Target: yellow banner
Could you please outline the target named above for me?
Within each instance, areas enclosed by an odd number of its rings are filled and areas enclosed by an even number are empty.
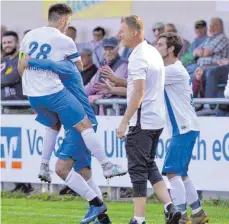
[[[48,10],[51,5],[57,3],[65,3],[69,5],[72,8],[73,12],[73,19],[82,19],[101,18],[106,18],[117,17],[126,16],[131,14],[131,10],[132,4],[131,0],[123,1],[100,0],[68,0],[61,0],[57,1],[43,0],[43,10],[44,18],[47,19],[48,17]]]

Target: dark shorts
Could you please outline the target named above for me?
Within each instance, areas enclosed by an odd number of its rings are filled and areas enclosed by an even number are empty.
[[[153,130],[142,130],[140,126],[130,127],[129,132],[127,136],[126,146],[126,150],[128,157],[128,169],[130,177],[132,183],[141,182],[147,182],[148,179],[153,185],[159,181],[162,180],[162,177],[158,170],[155,160],[156,151],[159,139],[163,129]]]

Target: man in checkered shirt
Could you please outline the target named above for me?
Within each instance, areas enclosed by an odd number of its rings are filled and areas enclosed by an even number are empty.
[[[193,54],[198,58],[197,63],[199,66],[203,66],[214,65],[216,64],[218,60],[229,57],[229,40],[227,36],[225,35],[224,30],[223,21],[219,18],[212,18],[211,21],[209,29],[210,36],[209,37],[205,42],[196,49],[194,50]]]

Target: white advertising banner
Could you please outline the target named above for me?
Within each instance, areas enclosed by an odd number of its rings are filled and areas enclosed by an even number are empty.
[[[36,122],[33,115],[2,115],[1,132],[1,182],[22,182],[39,183],[38,174],[40,165],[44,131],[45,127]],[[202,190],[217,191],[229,191],[229,118],[219,117],[199,117],[200,131],[200,135],[197,140],[193,153],[189,170],[189,174],[198,189]],[[104,147],[106,155],[110,158],[112,162],[127,166],[127,161],[125,149],[125,141],[117,138],[116,134],[116,130],[122,118],[115,116],[113,117],[98,117],[99,125],[97,133],[101,142]],[[167,149],[169,145],[168,132],[164,130],[158,145],[157,156],[156,162],[161,170]],[[98,162],[93,158],[92,166],[94,178],[99,186],[107,186],[107,182],[102,174],[102,170]],[[115,187],[126,187],[131,186],[129,175],[124,176],[111,179],[110,185]],[[52,183],[59,184],[64,182],[54,172],[52,175]],[[61,144],[64,134],[62,129],[56,143],[56,151]],[[50,169],[55,171],[56,158],[53,153],[51,161]]]

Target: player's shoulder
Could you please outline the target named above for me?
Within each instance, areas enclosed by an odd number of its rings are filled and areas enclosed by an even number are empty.
[[[167,66],[165,66],[165,71],[168,73],[176,75],[180,74],[181,75],[188,75],[188,73],[184,66],[183,66],[181,61],[177,60],[179,61],[177,61],[174,63]]]

